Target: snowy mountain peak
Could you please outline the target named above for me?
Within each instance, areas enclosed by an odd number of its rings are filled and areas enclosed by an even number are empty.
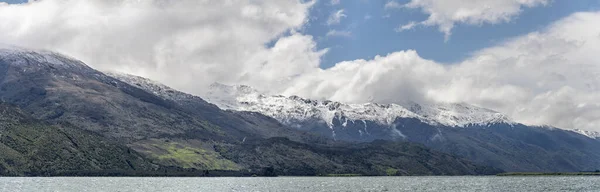
[[[0,47],[0,59],[7,61],[13,66],[24,67],[36,67],[45,66],[66,68],[81,69],[92,69],[82,62],[70,57],[54,52],[47,51],[41,50],[35,50],[16,47]]]
[[[354,104],[348,104],[327,100],[323,101],[293,96],[288,97],[279,95],[273,96],[259,92],[251,87],[242,85],[232,86],[216,83],[210,86],[205,99],[223,109],[256,112],[272,117],[285,124],[293,126],[297,123],[308,120],[320,120],[326,122],[331,128],[336,120],[342,121],[342,125],[350,121],[355,121],[359,122],[370,121],[383,125],[392,125],[397,118],[414,118],[433,125],[442,125],[454,127],[464,127],[470,125],[486,125],[498,123],[516,124],[506,116],[495,111],[470,105],[464,103],[450,104],[423,105],[412,102],[406,102],[402,104],[380,104],[376,103]],[[127,83],[173,101],[192,100],[203,100],[199,97],[181,92],[155,81],[137,76],[119,73],[108,73],[108,75]],[[577,130],[575,132],[594,139],[600,139],[600,132]],[[551,126],[540,126],[540,128],[555,129]]]
[[[594,139],[600,139],[600,132],[591,131],[576,129],[572,130],[575,132],[591,138]]]
[[[452,104],[422,105],[410,102],[401,105],[395,104],[379,104],[375,103],[355,104],[348,104],[332,101],[324,101],[308,99],[297,96],[273,96],[264,94],[257,91],[248,86],[231,86],[220,84],[213,84],[204,99],[224,109],[258,112],[276,119],[285,124],[293,125],[297,122],[309,120],[321,120],[327,123],[331,128],[335,119],[343,122],[352,121],[372,121],[382,125],[392,125],[397,118],[414,118],[426,123],[436,125],[442,125],[454,127],[464,127],[470,125],[485,125],[497,123],[514,123],[506,116],[500,113],[494,111],[473,106],[466,104]]]
[[[113,72],[106,72],[106,74],[112,77],[136,87],[145,90],[154,94],[162,98],[165,98],[174,101],[182,101],[194,99],[202,99],[198,97],[190,94],[181,92],[156,81],[152,80],[146,78],[128,74]]]

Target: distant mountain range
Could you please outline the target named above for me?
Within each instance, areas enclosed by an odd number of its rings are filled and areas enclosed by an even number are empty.
[[[208,101],[224,109],[257,112],[274,118],[285,125],[334,139],[355,142],[369,142],[380,139],[386,140],[416,142],[441,151],[461,156],[480,164],[497,167],[510,171],[562,171],[597,170],[600,156],[599,133],[590,131],[575,130],[571,131],[545,126],[528,126],[510,120],[506,115],[490,110],[466,104],[450,104],[422,105],[410,102],[399,104],[379,104],[375,103],[357,104],[347,104],[338,102],[313,100],[294,96],[265,95],[247,86],[229,86],[221,84],[213,84],[206,97]]]
[[[410,118],[415,119],[433,126],[466,127],[476,125],[485,125],[498,123],[513,124],[517,124],[502,114],[494,111],[465,104],[452,104],[422,105],[411,102],[407,102],[402,105],[394,104],[379,104],[375,103],[357,104],[348,104],[331,101],[323,101],[307,99],[296,96],[287,97],[283,96],[264,95],[248,86],[231,86],[215,83],[211,87],[206,98],[210,102],[219,106],[220,108],[239,111],[253,111],[270,116],[286,124],[297,126],[296,124],[307,121],[316,120],[325,122],[330,128],[334,128],[334,122],[341,122],[342,126],[346,125],[350,122],[355,123],[358,121],[369,121],[381,125],[392,126],[397,118]],[[366,134],[367,130],[358,130]]]
[[[383,175],[467,175],[494,174],[502,171],[492,167],[478,165],[455,155],[439,152],[419,144],[405,142],[383,141],[360,143],[337,141],[313,133],[291,128],[268,116],[255,112],[223,110],[199,97],[183,93],[144,78],[103,73],[89,67],[80,61],[57,53],[17,48],[0,49],[0,99],[2,103],[0,110],[0,175],[31,176],[74,175],[197,175],[317,175],[340,174]]]
[[[465,104],[424,105],[409,102],[402,104],[353,104],[305,99],[297,96],[284,97],[261,94],[250,87],[213,84],[204,98],[181,92],[154,81],[133,75],[100,72],[75,59],[51,52],[13,48],[0,50],[0,119],[0,175],[57,175],[74,174],[93,175],[107,171],[118,174],[153,175],[160,173],[186,172],[190,174],[224,171],[229,173],[295,175],[355,174],[370,175],[466,175],[493,174],[504,171],[536,171],[541,172],[600,170],[600,142],[594,132],[569,131],[556,128],[531,126],[520,124],[497,112]]]

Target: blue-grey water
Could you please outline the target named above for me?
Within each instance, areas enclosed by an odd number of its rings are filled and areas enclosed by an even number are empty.
[[[210,192],[217,191],[305,191],[313,192],[348,191],[352,192],[373,191],[470,191],[478,192],[497,191],[509,192],[516,191],[534,192],[559,191],[600,191],[600,177],[500,177],[490,176],[488,177],[344,177],[288,177],[266,178],[0,178],[0,191],[37,191],[50,191],[54,192],[63,191],[120,191],[124,192],[173,191],[206,191]]]

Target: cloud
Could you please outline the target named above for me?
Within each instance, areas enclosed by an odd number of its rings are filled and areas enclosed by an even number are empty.
[[[307,23],[308,12],[314,1],[297,0],[229,1],[211,1],[181,0],[175,1],[153,0],[140,1],[136,0],[43,0],[17,5],[0,5],[0,43],[52,50],[64,53],[80,59],[99,70],[115,70],[150,77],[182,90],[200,94],[204,88],[216,81],[227,83],[249,82],[253,85],[266,85],[278,81],[283,81],[318,67],[323,50],[316,50],[316,44],[312,37],[294,32]],[[268,49],[265,45],[270,42],[275,42],[274,46]]]
[[[444,33],[447,41],[449,38],[456,23],[460,23],[472,25],[480,25],[485,23],[494,24],[510,21],[522,12],[524,7],[533,7],[547,5],[551,0],[442,0],[412,0],[403,6],[394,1],[388,2],[384,7],[419,9],[424,13],[429,15],[428,19],[419,23],[420,25],[431,26],[437,26],[439,31]]]
[[[397,32],[400,32],[412,29],[416,26],[419,25],[415,22],[409,22],[408,24],[404,25],[401,26],[396,29]]]
[[[332,25],[339,24],[343,18],[347,17],[347,15],[343,12],[345,12],[344,9],[341,9],[335,12],[330,15],[327,21],[327,25]]]
[[[336,5],[340,4],[340,0],[331,0],[330,3],[332,5]]]
[[[384,6],[385,9],[398,9],[403,7],[402,5],[394,0],[391,0],[387,2]]]
[[[284,91],[285,95],[293,95],[355,103],[371,102],[390,103],[402,103],[407,100],[421,103],[464,102],[499,111],[508,115],[518,122],[537,125],[543,124],[566,128],[575,128],[600,131],[600,64],[596,53],[600,53],[600,39],[597,35],[600,31],[600,11],[591,13],[578,13],[556,22],[546,29],[511,39],[501,44],[475,52],[471,57],[461,62],[449,65],[421,58],[415,50],[402,51],[368,60],[345,61],[337,64],[332,68],[309,74],[305,74],[296,80],[295,84]]]
[[[328,51],[318,49],[313,37],[296,32],[306,25],[309,10],[313,3],[302,0],[226,1],[204,1],[188,0],[174,1],[152,0],[147,1],[127,0],[44,0],[18,5],[0,5],[0,43],[53,50],[81,59],[93,67],[103,70],[115,70],[149,77],[181,90],[202,96],[207,87],[214,82],[229,84],[246,84],[274,94],[295,95],[318,99],[327,99],[355,103],[371,102],[398,103],[413,101],[421,103],[464,102],[500,111],[523,123],[552,125],[564,128],[575,128],[600,131],[600,63],[597,56],[600,51],[600,12],[577,13],[554,23],[543,30],[510,39],[501,44],[474,52],[469,58],[451,65],[421,58],[415,50],[400,51],[366,60],[343,61],[328,69],[320,69],[321,57]],[[509,1],[532,6],[538,1]]]
[[[326,35],[326,36],[331,37],[335,36],[344,37],[351,37],[352,35],[353,34],[349,31],[330,30]]]

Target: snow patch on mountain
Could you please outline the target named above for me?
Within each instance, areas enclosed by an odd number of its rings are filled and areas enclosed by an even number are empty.
[[[174,101],[181,101],[193,99],[200,99],[199,97],[184,93],[169,87],[159,82],[142,77],[137,76],[128,74],[113,72],[104,72],[108,75],[119,80],[141,89],[152,93],[162,98]]]
[[[332,128],[334,120],[344,120],[341,125],[346,126],[348,121],[360,122],[364,123],[364,130],[360,130],[361,134],[369,134],[366,121],[371,121],[384,125],[388,125],[393,128],[393,123],[396,118],[415,118],[430,124],[457,127],[462,127],[470,125],[487,125],[497,123],[515,124],[504,115],[494,111],[465,104],[452,104],[422,105],[408,102],[402,105],[392,104],[385,105],[372,103],[362,104],[345,104],[337,102],[312,100],[294,96],[287,97],[283,96],[267,96],[248,86],[241,85],[231,86],[214,83],[211,87],[205,99],[223,109],[230,110],[258,112],[276,119],[285,124],[292,125],[297,122],[308,120],[323,120]],[[196,96],[178,91],[158,82],[142,77],[119,73],[106,73],[110,76],[166,99],[176,101],[202,99]],[[594,139],[600,139],[600,133],[596,132],[576,129],[575,132]],[[441,131],[430,139],[432,140],[442,140]],[[540,128],[557,129],[551,126],[538,126]],[[400,132],[396,134],[400,137],[406,137]]]
[[[28,49],[16,47],[0,47],[0,59],[7,61],[13,66],[24,67],[35,67],[31,65],[35,65],[38,67],[44,65],[55,67],[72,68],[90,68],[82,62],[70,57],[57,53],[49,51]]]
[[[208,101],[224,109],[258,112],[276,119],[285,124],[292,124],[303,121],[318,119],[325,121],[332,128],[334,120],[353,121],[372,121],[382,125],[392,125],[397,118],[414,118],[426,123],[434,125],[442,125],[454,127],[464,127],[470,125],[487,125],[497,123],[504,123],[513,124],[514,122],[504,115],[494,111],[473,106],[466,104],[452,104],[422,105],[414,103],[409,103],[401,105],[397,104],[379,104],[375,103],[355,104],[349,104],[332,101],[324,101],[307,99],[296,96],[267,95],[259,92],[250,87],[241,85],[237,86],[230,86],[216,83],[210,86],[210,89],[204,98]]]
[[[583,130],[577,129],[572,130],[575,132],[591,138],[594,139],[600,139],[600,132],[590,131]]]

